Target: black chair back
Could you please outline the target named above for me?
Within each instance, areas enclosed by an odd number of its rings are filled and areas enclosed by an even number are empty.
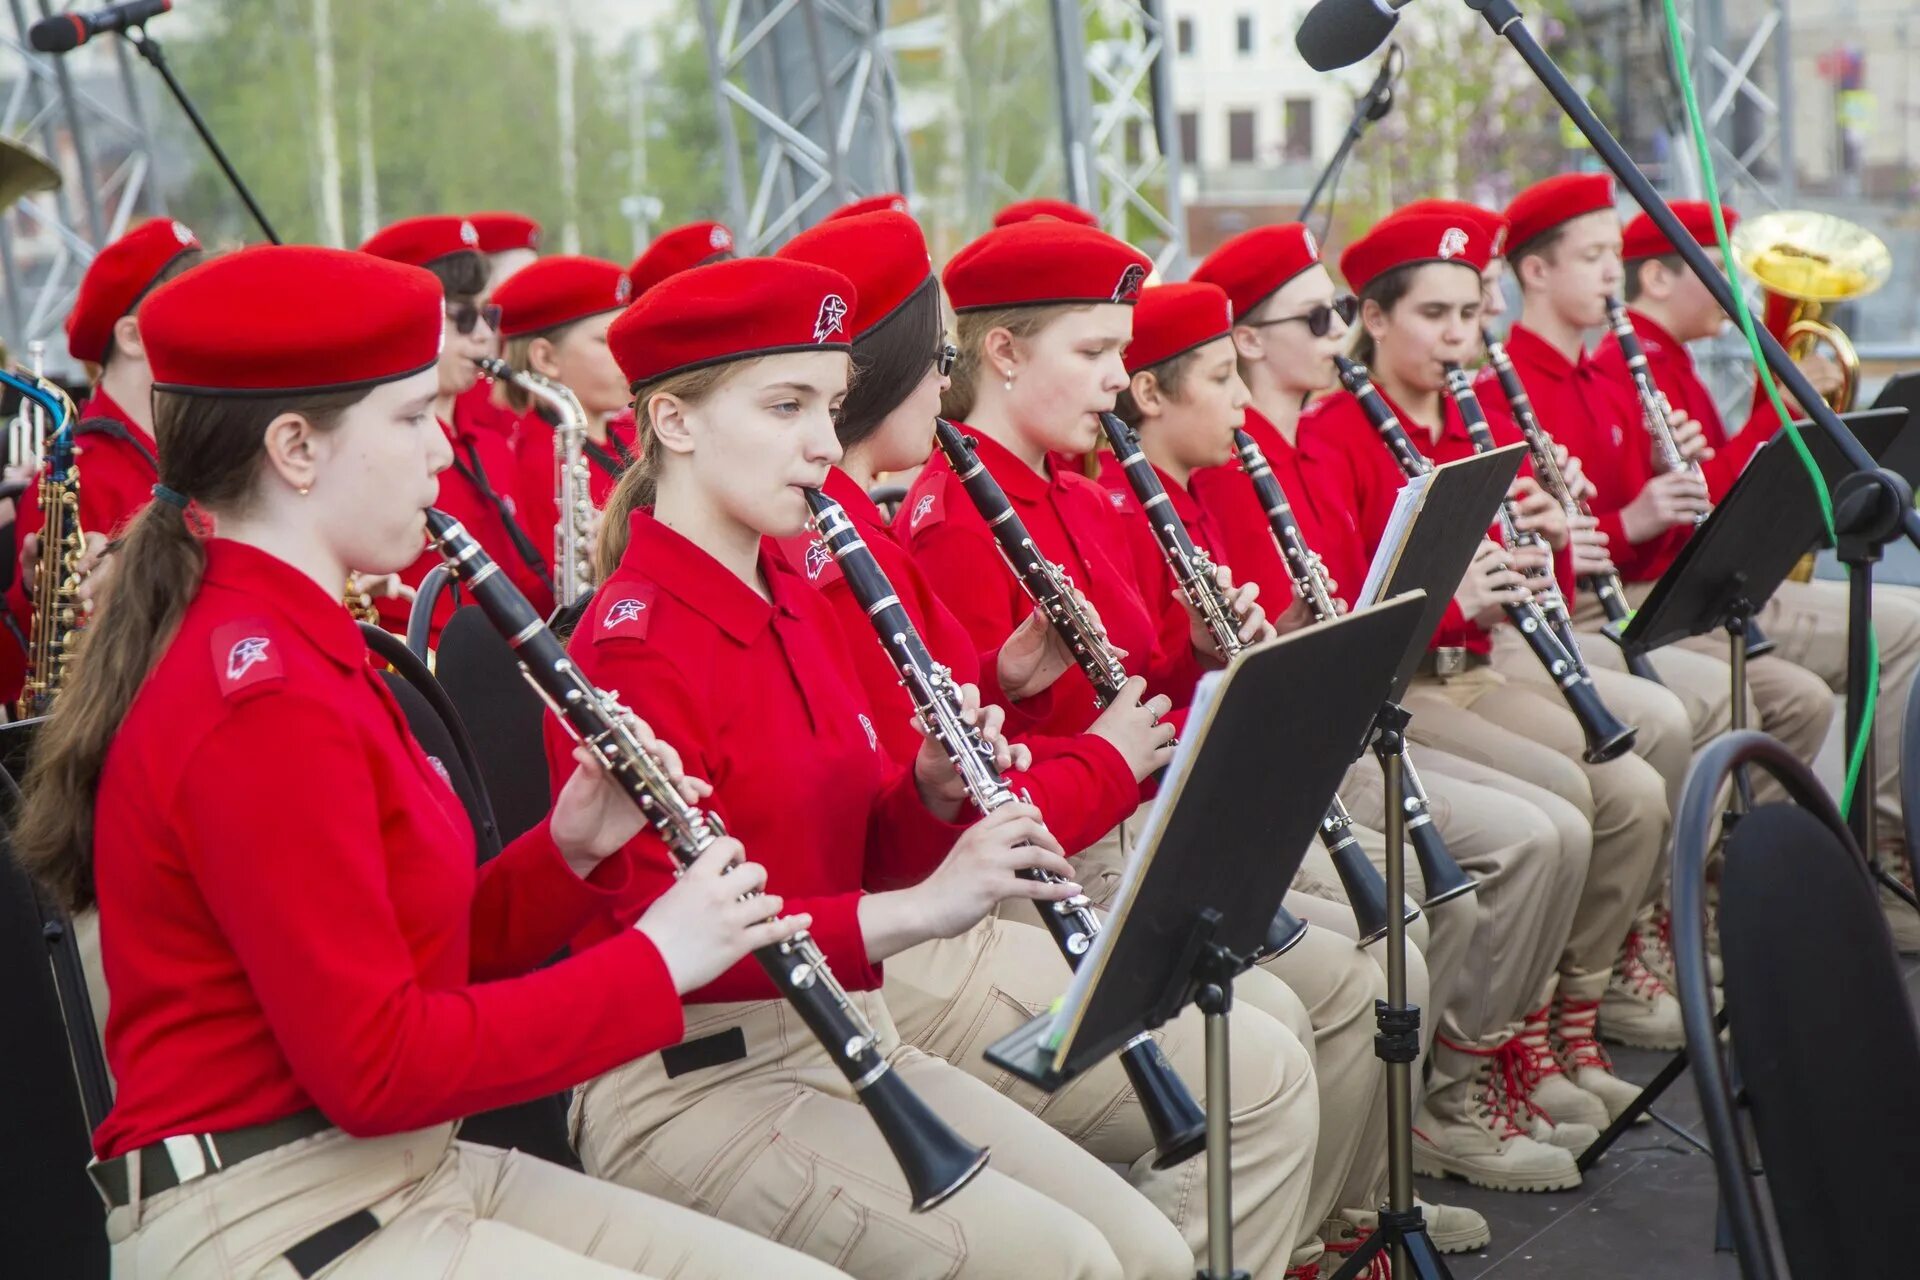
[[[7,1274],[104,1280],[110,1267],[103,1206],[84,1170],[92,1153],[76,1054],[88,1055],[97,1070],[95,1092],[105,1097],[105,1069],[78,961],[63,915],[40,896],[15,861],[7,836],[18,802],[13,776],[24,769],[26,742],[38,720],[0,726],[0,805],[6,820],[0,827],[0,1025],[6,1029],[0,1063],[0,1150],[8,1154],[0,1163],[0,1250]],[[70,1036],[64,1006],[71,1009],[77,1034]]]
[[[405,638],[407,646],[423,661],[428,657],[433,616],[442,594],[457,587],[446,564],[435,564],[416,587],[416,597],[410,610]]]
[[[1920,1040],[1894,948],[1863,859],[1828,794],[1780,742],[1761,733],[1749,732],[1721,738],[1700,754],[1688,778],[1676,828],[1673,885],[1678,979],[1690,1057],[1742,1268],[1747,1280],[1771,1280],[1779,1274],[1746,1161],[1727,1071],[1714,1030],[1705,936],[1705,861],[1718,795],[1729,772],[1742,765],[1761,767],[1778,779],[1795,803],[1766,804],[1738,820],[1726,840],[1720,887],[1719,927],[1731,1040],[1789,1274],[1868,1276],[1904,1274],[1911,1253],[1885,1213],[1888,1205],[1920,1203],[1920,1174],[1909,1148],[1920,1131]]]
[[[551,809],[552,793],[542,737],[547,707],[521,673],[514,653],[477,606],[469,606],[456,611],[443,628],[436,657],[435,676],[469,732],[474,749],[474,767],[491,799],[503,844],[537,825]]]
[[[894,483],[878,484],[868,491],[868,496],[889,520],[893,518],[909,490],[907,485]]]

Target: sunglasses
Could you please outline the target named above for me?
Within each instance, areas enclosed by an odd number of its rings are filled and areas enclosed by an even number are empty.
[[[932,360],[935,371],[941,376],[949,376],[957,359],[957,348],[951,343],[942,343],[933,354]]]
[[[447,306],[446,316],[454,325],[457,332],[463,336],[472,334],[483,319],[491,330],[498,331],[502,310],[498,305],[479,305],[472,303],[460,303]]]
[[[1253,323],[1247,327],[1258,328],[1293,322],[1304,322],[1314,337],[1325,337],[1330,333],[1333,317],[1337,314],[1344,323],[1351,326],[1358,312],[1358,300],[1354,295],[1346,294],[1337,298],[1330,304],[1317,304],[1302,314],[1273,318]]]

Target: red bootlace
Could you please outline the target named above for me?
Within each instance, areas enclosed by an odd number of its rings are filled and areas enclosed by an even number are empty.
[[[1560,1005],[1557,1031],[1567,1064],[1574,1068],[1595,1067],[1611,1073],[1613,1069],[1610,1057],[1595,1032],[1600,1001],[1562,1001]]]
[[[1516,1120],[1522,1114],[1552,1123],[1551,1117],[1532,1100],[1533,1085],[1546,1074],[1535,1069],[1533,1050],[1518,1037],[1512,1037],[1495,1052],[1500,1083]],[[1561,1071],[1556,1061],[1554,1071]]]
[[[1513,1113],[1514,1096],[1509,1083],[1512,1039],[1494,1049],[1480,1049],[1458,1044],[1440,1036],[1439,1041],[1452,1049],[1472,1057],[1489,1060],[1487,1076],[1481,1091],[1480,1101],[1484,1112],[1494,1123],[1495,1136],[1503,1140],[1527,1136],[1527,1129],[1519,1124]],[[1522,1092],[1519,1099],[1531,1108],[1531,1103]]]
[[[1320,1273],[1320,1268],[1318,1262],[1300,1264],[1285,1271],[1283,1280],[1318,1280]]]
[[[1327,1255],[1343,1259],[1354,1256],[1374,1232],[1371,1228],[1355,1227],[1353,1236],[1347,1239],[1325,1242],[1324,1247]],[[1367,1270],[1359,1274],[1358,1280],[1391,1280],[1390,1258],[1384,1250],[1370,1258]],[[1323,1261],[1321,1265],[1330,1275],[1338,1271],[1344,1264]]]
[[[1667,990],[1664,982],[1648,963],[1642,953],[1645,942],[1643,935],[1637,929],[1629,934],[1619,965],[1619,974],[1630,984],[1636,995],[1648,998],[1656,998]]]

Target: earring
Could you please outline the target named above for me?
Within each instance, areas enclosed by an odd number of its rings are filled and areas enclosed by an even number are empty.
[[[298,489],[299,494],[303,497],[307,496],[310,492],[312,486],[303,486]]]
[[[1015,376],[1012,370],[1007,370],[1004,374],[1004,389],[1009,392],[1013,391]]]

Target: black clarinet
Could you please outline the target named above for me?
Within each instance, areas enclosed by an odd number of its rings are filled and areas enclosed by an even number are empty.
[[[1102,428],[1154,533],[1155,538],[1184,598],[1205,622],[1218,655],[1225,661],[1244,649],[1235,616],[1215,576],[1215,567],[1207,553],[1195,544],[1140,445],[1136,432],[1114,413],[1102,413]],[[1319,827],[1319,836],[1332,861],[1353,908],[1362,947],[1384,935],[1388,927],[1389,911],[1385,880],[1358,843],[1349,811],[1336,792]],[[1420,914],[1417,908],[1407,907],[1405,921],[1411,924]]]
[[[1528,584],[1550,627],[1583,675],[1590,676],[1563,592],[1553,574],[1551,545],[1539,532],[1521,530],[1518,508],[1510,497],[1503,497],[1496,519],[1508,549],[1527,547],[1546,558],[1546,568]],[[1442,363],[1449,394],[1460,413],[1476,452],[1485,453],[1497,448],[1470,376],[1456,362]]]
[[[429,536],[448,566],[513,650],[524,674],[574,738],[591,747],[647,818],[681,868],[693,863],[724,831],[717,815],[684,802],[659,760],[642,745],[631,729],[632,713],[612,694],[598,689],[584,677],[542,619],[457,520],[436,509],[428,509]],[[753,952],[765,973],[827,1050],[866,1107],[903,1172],[915,1212],[931,1209],[958,1191],[986,1165],[989,1152],[966,1142],[932,1111],[889,1066],[873,1030],[832,973],[817,944],[805,932]]]
[[[1607,708],[1589,677],[1584,676],[1546,621],[1538,605],[1530,602],[1506,604],[1503,609],[1561,692],[1580,725],[1586,742],[1584,757],[1590,764],[1608,761],[1631,749],[1636,737],[1635,730],[1619,721]],[[1421,454],[1382,395],[1374,387],[1365,367],[1344,357],[1334,357],[1343,386],[1352,393],[1404,473],[1410,477],[1430,472],[1432,464]]]
[[[813,514],[812,526],[836,561],[896,670],[927,735],[944,747],[976,808],[987,814],[1019,800],[994,763],[992,749],[963,717],[959,690],[948,668],[934,661],[884,572],[841,505],[817,489],[805,489],[804,494]],[[1151,1036],[1143,1033],[1121,1050],[1121,1064],[1143,1107],[1158,1153],[1154,1168],[1167,1168],[1198,1155],[1206,1146],[1206,1116]],[[1100,931],[1100,921],[1084,895],[1059,902],[1035,902],[1046,928],[1071,966],[1077,968]],[[1017,873],[1030,880],[1058,883],[1059,877],[1032,867]]]
[[[1688,471],[1705,487],[1705,473],[1697,461],[1687,461],[1680,455],[1668,417],[1671,407],[1665,395],[1658,388],[1626,307],[1619,299],[1609,296],[1606,301],[1608,325],[1622,352],[1642,411],[1643,422],[1664,472]],[[1754,621],[1747,621],[1747,656],[1756,658],[1770,651],[1775,644],[1762,633]],[[1708,517],[1704,513],[1695,519],[1696,526]]]
[[[1326,622],[1338,615],[1320,558],[1308,547],[1280,483],[1253,437],[1244,430],[1235,430],[1235,451],[1266,515],[1297,595],[1306,602],[1316,622]],[[1432,820],[1430,801],[1408,755],[1402,761],[1403,804],[1406,832],[1421,868],[1426,894],[1421,906],[1429,910],[1474,888],[1476,883],[1453,858],[1438,827]]]
[[[1527,447],[1536,474],[1548,491],[1559,500],[1569,517],[1590,518],[1591,510],[1584,498],[1576,497],[1561,468],[1553,441],[1540,423],[1525,387],[1502,342],[1483,330],[1482,338],[1488,357]],[[1608,621],[1602,632],[1616,642],[1632,613],[1618,571],[1610,568],[1606,573],[1584,575],[1577,584],[1594,595]],[[1629,670],[1639,677],[1659,682],[1657,671],[1644,653],[1628,653],[1626,659]]]
[[[1093,685],[1097,706],[1103,709],[1118,696],[1129,675],[1075,595],[1062,567],[1050,561],[1039,549],[1002,488],[978,457],[974,442],[948,420],[935,417],[936,440],[980,515],[985,519],[1006,562],[1027,593],[1067,645],[1084,674]],[[1270,927],[1261,951],[1262,958],[1279,955],[1303,940],[1307,926],[1281,905]]]

